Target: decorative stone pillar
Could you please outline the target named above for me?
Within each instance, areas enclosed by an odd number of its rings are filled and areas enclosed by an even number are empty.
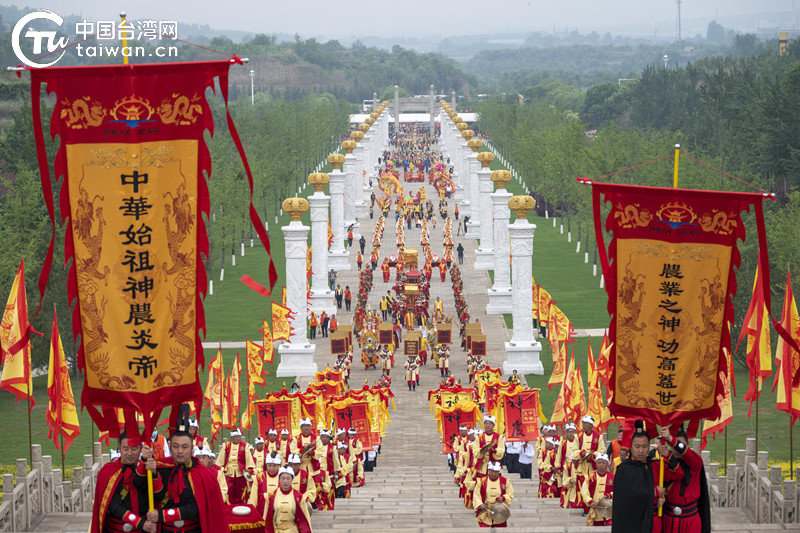
[[[492,288],[488,289],[489,302],[486,307],[487,314],[513,314],[512,290],[510,281],[509,242],[509,228],[508,223],[510,211],[508,205],[508,201],[512,195],[505,189],[506,185],[511,179],[511,173],[507,170],[496,170],[491,173],[490,178],[497,186],[497,191],[490,195],[493,209],[494,247],[494,282]]]
[[[309,228],[300,222],[301,217],[309,208],[309,202],[304,198],[288,198],[282,203],[283,211],[289,214],[291,221],[289,225],[282,228],[285,242],[286,272],[287,305],[294,314],[292,333],[289,342],[279,345],[281,360],[276,372],[277,377],[294,376],[313,376],[318,369],[314,359],[315,345],[309,342],[306,336],[307,305],[306,292],[306,269],[307,243]]]
[[[359,140],[364,137],[362,131],[356,130],[351,133],[352,140],[344,141],[342,145],[346,152],[346,162],[344,166],[345,180],[345,184],[343,197],[344,201],[344,231],[346,239],[349,228],[353,228],[354,243],[358,241],[360,237],[360,226],[356,219],[356,198],[355,175],[357,163],[357,155],[353,154],[357,146],[356,136]]]
[[[434,116],[434,109],[435,101],[434,86],[432,83],[429,88],[429,103],[428,107],[429,113],[429,132],[432,136],[435,131]]]
[[[469,170],[468,176],[469,182],[469,191],[471,207],[470,216],[470,225],[471,230],[466,234],[469,238],[476,239],[480,239],[480,225],[482,218],[480,199],[479,169],[483,168],[488,172],[488,165],[491,161],[488,162],[485,167],[481,158],[487,157],[481,154],[487,154],[492,152],[475,153],[467,148],[466,164]],[[461,132],[462,136],[469,141],[475,133],[468,129]]]
[[[532,263],[533,241],[535,226],[527,221],[527,213],[535,207],[535,200],[529,196],[515,196],[508,200],[508,207],[515,212],[517,220],[508,226],[511,243],[512,271],[513,332],[511,340],[505,343],[507,358],[503,366],[503,374],[510,374],[515,370],[523,374],[536,374],[543,375],[544,371],[540,360],[541,344],[535,340],[532,321]]]
[[[369,161],[371,157],[372,136],[370,134],[370,125],[366,122],[359,125],[359,129],[362,133],[361,140],[355,139],[358,145],[354,155],[356,155],[356,164],[354,170],[354,186],[356,219],[365,219],[368,215],[368,207],[365,198],[365,191],[369,189],[365,184],[364,175],[365,170],[370,171]]]
[[[349,271],[351,267],[349,260],[349,251],[345,249],[344,242],[346,235],[344,224],[344,201],[343,196],[345,188],[345,174],[339,169],[345,163],[345,155],[336,153],[328,156],[328,161],[333,167],[333,171],[329,173],[331,200],[331,227],[333,235],[333,242],[328,253],[329,263],[329,268],[338,271]]]
[[[328,287],[328,206],[330,197],[324,194],[323,189],[329,182],[329,174],[321,173],[311,173],[308,180],[316,192],[309,197],[312,239],[312,280],[310,308],[319,316],[323,310],[330,315],[335,313],[334,292]]]
[[[459,183],[461,187],[461,216],[472,216],[472,195],[471,191],[472,181],[470,178],[470,171],[468,162],[466,158],[468,149],[461,132],[467,130],[468,126],[460,117],[456,116],[453,120],[456,128],[454,134],[452,158],[452,163],[456,172],[460,178]]]
[[[394,133],[396,137],[398,133],[400,128],[400,109],[399,86],[395,84],[394,89]]]
[[[494,185],[492,185],[492,173],[488,167],[494,159],[491,152],[481,152],[478,156],[482,168],[478,171],[478,185],[479,189],[478,200],[480,204],[480,226],[476,228],[472,227],[470,231],[477,230],[481,240],[481,244],[475,252],[475,269],[494,270],[494,226],[492,212],[492,199],[491,195],[494,191]]]

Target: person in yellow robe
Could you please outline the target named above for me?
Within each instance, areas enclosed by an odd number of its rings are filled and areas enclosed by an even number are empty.
[[[279,472],[282,462],[281,456],[273,452],[265,457],[265,471],[255,480],[247,503],[254,506],[264,517],[269,498],[279,487]]]
[[[511,482],[500,474],[502,467],[500,463],[492,461],[487,466],[487,474],[478,477],[473,491],[472,503],[476,513],[476,518],[480,527],[507,527],[507,521],[495,522],[491,512],[491,507],[498,503],[502,503],[509,506],[513,500],[514,492]]]
[[[301,493],[292,487],[294,472],[292,468],[284,467],[279,470],[280,487],[270,497],[264,516],[267,532],[272,533],[276,532],[287,533],[312,533],[308,508],[304,501]]]

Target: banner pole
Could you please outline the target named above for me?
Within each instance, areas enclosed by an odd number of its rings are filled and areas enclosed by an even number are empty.
[[[64,444],[63,433],[63,429],[62,427],[60,434],[61,451],[61,455],[62,477],[65,473],[65,455]]]
[[[673,188],[678,188],[678,178],[679,164],[680,144],[674,144],[675,151],[674,158],[674,169]],[[127,57],[126,60],[127,62]]]
[[[792,402],[793,390],[790,388],[788,396],[789,412],[788,411],[789,419],[789,443],[790,465],[790,479],[794,480],[794,466],[793,459],[794,455],[793,444],[793,417]]]
[[[725,472],[726,477],[727,475],[727,451],[728,439],[727,432],[727,428],[728,427],[724,428],[724,450]]]
[[[123,48],[122,47],[123,53],[123,65],[129,65],[129,59],[125,52],[128,46],[128,40],[123,38],[122,42]],[[127,29],[125,28],[126,16],[126,12],[120,12],[120,17],[121,21],[122,31],[127,33]]]
[[[759,427],[758,422],[759,424],[759,403],[760,391],[758,391],[756,397],[755,404],[756,402],[755,425],[755,453],[757,458],[758,452],[758,446],[759,440],[758,435]]]
[[[31,405],[32,399],[32,395],[31,378],[27,379],[28,401],[27,417],[28,423],[28,438],[29,446],[28,446],[31,468],[33,468],[32,446],[31,413],[32,408]],[[63,473],[63,467],[62,470]]]

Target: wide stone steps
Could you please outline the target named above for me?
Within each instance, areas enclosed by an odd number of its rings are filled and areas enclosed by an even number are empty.
[[[347,531],[422,531],[429,532],[468,528],[477,528],[474,512],[465,508],[458,494],[458,490],[442,456],[440,466],[393,466],[383,465],[379,457],[377,470],[367,473],[367,483],[364,487],[354,488],[350,499],[336,501],[336,509],[332,512],[316,512],[312,519],[314,527],[324,530]],[[569,531],[581,531],[586,521],[579,512],[561,509],[557,500],[537,498],[538,486],[534,480],[522,480],[513,473],[509,478],[514,487],[515,499],[511,506],[511,518],[508,523],[515,529],[529,531],[539,531],[539,527],[556,524],[570,527]]]

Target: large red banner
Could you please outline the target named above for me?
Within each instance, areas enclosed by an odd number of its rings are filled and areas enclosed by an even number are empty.
[[[532,442],[539,438],[540,434],[539,424],[540,420],[539,389],[528,389],[509,394],[501,393],[501,400],[504,417],[505,434],[507,442]]]
[[[208,283],[201,255],[208,255],[208,239],[203,219],[209,213],[209,196],[205,175],[212,170],[203,132],[213,131],[213,119],[205,94],[217,78],[226,101],[228,68],[233,60],[210,62],[31,69],[33,110],[37,151],[46,204],[55,229],[53,194],[40,117],[40,85],[45,82],[47,93],[55,93],[55,106],[51,122],[51,136],[61,139],[54,166],[56,176],[64,176],[59,198],[62,221],[66,223],[65,258],[69,265],[68,297],[76,303],[73,315],[74,336],[81,339],[77,363],[86,376],[81,400],[100,429],[118,432],[115,407],[143,413],[148,433],[164,408],[190,402],[200,406],[202,395],[197,368],[204,363],[199,331],[206,329],[202,301]],[[52,260],[53,239],[39,280],[41,292],[45,288]],[[251,204],[251,219],[268,251],[268,238]],[[228,128],[238,148],[242,147],[228,114]],[[270,280],[273,285],[276,274],[271,264]]]
[[[338,406],[334,403],[333,409],[336,428],[348,430],[350,428],[354,428],[357,433],[357,437],[361,440],[364,450],[372,449],[373,444],[372,437],[372,429],[369,406],[366,401],[356,402],[351,402],[346,400],[339,403],[347,405]]]
[[[764,238],[761,194],[671,189],[593,183],[595,226],[612,319],[609,335],[612,346],[610,356],[611,374],[609,388],[614,395],[608,407],[613,415],[640,418],[662,425],[673,425],[685,420],[717,419],[721,409],[715,398],[723,394],[724,385],[718,377],[728,368],[724,350],[731,350],[730,325],[733,318],[732,299],[736,291],[735,269],[741,263],[736,241],[745,239],[745,228],[739,213],[755,207],[762,261],[766,262],[766,242]],[[601,215],[601,196],[611,207],[604,229],[613,234],[606,253]]]
[[[479,413],[477,405],[471,401],[464,404],[459,403],[449,408],[441,408],[438,413],[441,421],[442,433],[443,453],[454,453],[453,444],[455,438],[459,433],[459,427],[462,426],[472,429],[476,427],[476,420]]]
[[[255,402],[258,424],[258,430],[260,435],[265,435],[269,429],[274,429],[279,433],[285,429],[292,433],[292,399],[271,401],[261,401]]]

